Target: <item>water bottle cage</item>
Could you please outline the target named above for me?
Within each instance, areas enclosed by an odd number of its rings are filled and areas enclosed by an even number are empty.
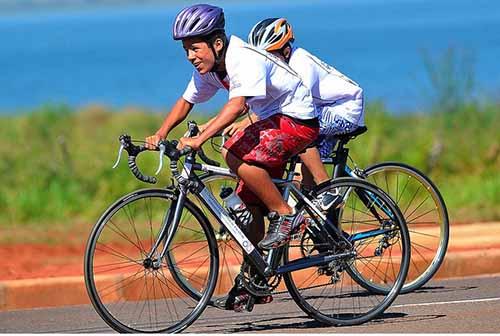
[[[244,206],[241,207],[235,210],[230,208],[230,212],[231,216],[236,223],[245,234],[247,234],[249,225],[252,221],[253,220],[252,215],[248,209]]]

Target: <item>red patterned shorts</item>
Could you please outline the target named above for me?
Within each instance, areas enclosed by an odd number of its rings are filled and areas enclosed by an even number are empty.
[[[256,122],[245,129],[236,133],[225,143],[224,147],[234,155],[246,163],[264,168],[269,173],[272,178],[281,178],[283,174],[288,159],[299,153],[318,137],[319,127],[314,127],[297,122],[293,119],[282,114],[278,114]],[[236,192],[247,205],[263,205],[259,199],[245,185],[241,179]]]

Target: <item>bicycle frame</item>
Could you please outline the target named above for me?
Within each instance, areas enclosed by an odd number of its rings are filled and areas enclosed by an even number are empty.
[[[363,171],[357,168],[351,169],[347,164],[347,159],[349,156],[349,149],[344,147],[348,140],[339,140],[337,147],[333,152],[332,156],[328,158],[322,160],[322,164],[332,164],[335,166],[334,171],[332,178],[334,179],[340,177],[351,177],[355,178],[364,179],[364,175]],[[379,201],[371,194],[369,192],[367,196],[363,195],[358,195],[362,200],[368,202],[372,201],[379,205],[388,216],[392,219],[394,219],[394,214],[388,209],[379,203]],[[380,219],[376,213],[372,211],[373,215]]]
[[[340,143],[336,151],[334,153],[336,156],[321,160],[325,164],[331,164],[335,165],[335,170],[333,178],[344,177],[363,178],[362,172],[358,171],[357,169],[353,170],[346,164],[348,153],[348,149],[343,147],[343,143]],[[273,179],[273,182],[278,185],[285,185],[282,194],[285,201],[288,203],[291,189],[290,184],[295,174],[295,168],[299,160],[296,156],[290,160],[288,173],[285,179]],[[202,164],[195,164],[199,170],[209,173],[213,173],[222,176],[237,178],[236,174],[232,173],[228,168],[224,168]],[[368,196],[357,194],[366,204],[373,202],[379,206],[392,220],[394,216],[390,210],[380,203],[378,199],[369,193]],[[343,197],[344,202],[348,197],[350,190],[345,190]],[[372,211],[372,214],[378,219],[380,219],[376,211]],[[320,214],[318,215],[324,220],[326,219]],[[300,192],[296,187],[294,192]],[[336,233],[330,231],[331,236]],[[368,208],[371,209],[370,205]]]
[[[189,155],[186,159],[183,170],[182,175],[189,183],[179,185],[176,200],[172,203],[175,204],[174,211],[169,210],[165,217],[164,223],[156,241],[148,257],[158,256],[154,259],[158,263],[163,259],[172,241],[175,232],[179,224],[183,206],[188,192],[192,192],[207,208],[219,222],[223,226],[227,229],[247,255],[249,260],[261,275],[268,276],[294,271],[328,263],[335,260],[353,256],[353,252],[349,252],[325,256],[321,255],[296,260],[286,265],[277,266],[283,247],[270,250],[267,256],[262,256],[231,217],[227,210],[220,204],[212,193],[194,172],[198,171],[211,172],[234,177],[235,176],[229,169],[195,163],[193,155]],[[365,239],[369,233],[363,237],[352,237],[348,240],[341,233],[308,198],[304,196],[292,181],[293,172],[289,172],[287,179],[272,179],[275,184],[284,187],[286,195],[293,194],[300,202],[304,202],[312,211],[326,223],[325,227],[328,234],[340,237],[350,246],[358,239]],[[161,253],[157,255],[157,250],[163,240],[165,242]],[[372,234],[376,235],[380,234],[380,230],[374,230]]]
[[[150,257],[154,255],[161,241],[166,240],[162,251],[156,260],[162,260],[173,238],[173,234],[178,227],[183,206],[187,193],[191,191],[207,208],[223,227],[227,229],[247,255],[249,260],[256,268],[259,273],[264,276],[278,275],[315,266],[327,264],[335,260],[352,257],[354,252],[348,252],[329,255],[317,255],[295,260],[285,265],[278,266],[283,248],[271,249],[266,256],[261,255],[256,248],[237,225],[228,212],[218,201],[213,194],[204,184],[195,171],[201,171],[231,177],[237,176],[228,169],[210,165],[195,163],[195,154],[191,154],[186,159],[183,170],[182,175],[189,183],[179,185],[178,193],[174,212],[169,211],[165,218],[159,237],[150,253]],[[331,222],[317,207],[314,203],[303,194],[294,184],[293,178],[295,174],[294,170],[289,170],[285,179],[272,179],[273,183],[283,188],[283,196],[286,201],[292,194],[298,202],[302,202],[307,205],[306,210],[311,211],[325,223],[324,228],[328,239],[334,242],[339,239],[345,242],[347,247],[351,247],[357,241],[387,233],[392,230],[383,228],[356,234],[346,238],[338,227]],[[293,167],[298,159],[294,158],[292,164]],[[348,193],[344,197],[348,197]]]

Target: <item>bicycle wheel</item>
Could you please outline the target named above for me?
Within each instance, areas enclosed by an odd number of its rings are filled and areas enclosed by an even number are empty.
[[[418,170],[406,164],[390,162],[373,165],[366,169],[367,180],[385,191],[396,203],[404,215],[410,234],[412,257],[406,282],[402,290],[403,294],[412,291],[421,287],[431,279],[438,270],[442,263],[446,253],[449,237],[449,225],[447,209],[440,193],[431,180]]]
[[[319,193],[340,191],[344,196],[344,202],[339,205],[337,209],[330,209],[325,212],[326,218],[341,229],[341,233],[351,244],[346,244],[340,237],[330,241],[319,238],[318,232],[325,232],[325,222],[306,206],[301,209],[309,223],[305,233],[290,242],[284,257],[285,264],[297,259],[319,255],[327,256],[337,255],[337,258],[326,264],[284,274],[285,283],[290,294],[301,309],[317,321],[331,325],[354,325],[363,323],[378,316],[393,302],[403,285],[407,273],[410,260],[410,248],[408,231],[401,213],[395,204],[382,190],[363,180],[350,178],[339,178],[322,188]],[[390,290],[380,293],[375,293],[365,288],[358,278],[359,275],[379,283],[390,286]],[[363,199],[367,194],[370,198],[370,203]]]
[[[203,212],[213,225],[214,234],[216,238],[219,255],[219,262],[218,279],[210,305],[216,299],[227,294],[234,282],[235,277],[239,274],[241,265],[243,261],[243,255],[241,249],[228,232],[199,200],[194,197],[189,197]],[[221,202],[219,195],[221,188],[226,187],[231,187],[236,190],[237,179],[230,176],[211,174],[206,174],[199,177],[205,185],[217,199]],[[183,288],[187,292],[194,298],[200,298],[202,294],[197,287],[191,285],[192,282],[188,275],[183,275],[173,269],[172,274]],[[175,264],[174,257],[169,254],[166,256]]]
[[[194,322],[203,311],[212,294],[217,280],[218,252],[213,232],[206,217],[189,200],[185,202],[179,225],[175,232],[166,232],[175,236],[168,250],[170,255],[175,255],[176,265],[167,265],[169,261],[165,259],[158,261],[158,256],[163,249],[164,239],[153,257],[147,257],[158,237],[164,222],[168,226],[177,198],[174,193],[165,189],[146,189],[133,192],[123,197],[106,210],[94,227],[87,244],[85,255],[85,281],[91,301],[96,310],[106,323],[119,332],[176,332],[182,330]],[[197,300],[185,293],[172,274],[172,268],[180,274],[189,274],[192,286],[204,294]]]

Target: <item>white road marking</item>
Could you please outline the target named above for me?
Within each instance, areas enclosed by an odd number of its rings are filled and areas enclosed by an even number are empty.
[[[500,301],[500,297],[495,298],[474,299],[466,300],[446,301],[439,302],[419,303],[411,304],[397,305],[393,305],[390,307],[395,308],[407,307],[416,306],[422,306],[441,305],[448,304],[469,303],[487,302],[496,301]]]

